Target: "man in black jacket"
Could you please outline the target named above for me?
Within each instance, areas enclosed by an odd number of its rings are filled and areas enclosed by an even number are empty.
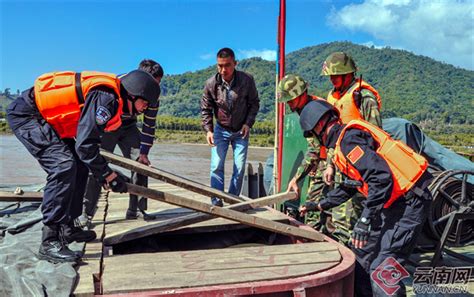
[[[404,144],[391,138],[388,134],[376,126],[361,120],[354,120],[345,125],[340,124],[338,111],[326,101],[319,100],[308,103],[303,110],[300,117],[300,123],[304,133],[314,135],[328,148],[335,149],[333,161],[340,171],[347,177],[340,186],[329,192],[326,197],[317,203],[309,201],[299,209],[302,214],[310,210],[328,210],[343,203],[352,197],[357,190],[365,195],[363,214],[354,226],[352,237],[352,250],[356,255],[355,282],[356,296],[383,296],[390,295],[403,296],[405,292],[402,279],[407,277],[407,273],[402,266],[413,249],[426,217],[426,212],[431,200],[431,194],[427,188],[433,178],[427,170],[427,161]],[[384,283],[391,283],[386,287]]]
[[[234,52],[229,48],[223,48],[217,52],[217,67],[218,73],[206,81],[201,103],[202,126],[206,133],[207,143],[212,147],[210,182],[212,187],[224,191],[224,165],[229,143],[232,147],[234,156],[233,174],[230,182],[229,193],[236,195],[240,194],[247,155],[250,130],[255,121],[259,108],[259,99],[255,82],[252,76],[244,72],[235,70],[237,64]],[[216,197],[211,197],[212,205],[223,206],[222,201]],[[215,116],[216,124],[212,123]]]
[[[96,239],[95,231],[86,231],[74,226],[74,220],[81,214],[83,197],[89,170],[101,184],[115,192],[127,192],[126,179],[109,167],[106,161],[99,153],[101,137],[105,131],[112,131],[121,125],[120,115],[124,113],[141,113],[151,104],[156,103],[159,92],[159,85],[150,74],[136,69],[119,79],[113,74],[94,72],[75,73],[66,71],[45,74],[36,80],[34,87],[27,90],[7,107],[8,122],[16,137],[38,161],[48,175],[42,201],[43,227],[42,241],[39,251],[39,258],[55,263],[60,262],[76,262],[79,257],[69,249],[67,244],[73,241],[86,242]]]

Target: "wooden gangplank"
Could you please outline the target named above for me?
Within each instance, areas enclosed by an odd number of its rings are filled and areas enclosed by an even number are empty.
[[[153,290],[211,286],[216,285],[269,280],[286,279],[320,272],[331,268],[339,264],[342,258],[336,244],[325,242],[311,243],[283,245],[248,247],[205,250],[122,255],[105,258],[104,263],[105,267],[102,282],[104,294],[147,291]]]
[[[181,227],[209,220],[216,218],[210,214],[202,213],[193,213],[188,215],[171,218],[161,222],[149,224],[129,230],[122,230],[116,234],[108,235],[104,240],[104,245],[112,245],[164,232],[174,230]],[[296,197],[296,193],[283,193],[261,198],[226,206],[224,208],[241,211],[245,211],[252,208],[254,209],[263,206],[280,203]]]
[[[275,222],[255,216],[250,215],[233,210],[214,206],[210,204],[184,197],[131,184],[127,183],[128,192],[137,195],[188,208],[216,216],[239,222],[249,226],[255,227],[274,232],[285,235],[317,241],[325,241],[324,236],[320,233],[312,229],[312,231],[281,223]]]
[[[281,234],[299,237],[317,241],[323,241],[324,237],[319,233],[301,229],[296,227],[270,221],[238,212],[234,210],[217,207],[204,203],[164,192],[151,190],[146,188],[131,184],[127,184],[129,193],[185,207],[216,216],[223,217],[232,220],[254,227],[260,228]],[[147,176],[156,178],[164,181],[204,195],[220,197],[224,200],[230,198],[231,202],[235,204],[234,198],[244,199],[236,196],[231,197],[225,192],[216,190],[206,186],[154,168],[136,162],[101,150],[101,154],[116,165],[124,167]]]
[[[106,151],[101,149],[100,154],[113,164],[133,171],[141,174],[185,189],[197,193],[210,197],[217,197],[222,199],[226,202],[232,204],[247,200],[244,198],[234,195],[212,188],[200,183],[178,176],[163,170],[145,165],[133,160],[128,159]]]
[[[147,236],[140,231],[150,232],[149,235],[156,234],[153,226],[158,226],[156,232],[163,232],[177,234],[188,234],[203,233],[234,230],[248,228],[246,226],[234,221],[228,220],[224,218],[214,217],[210,220],[198,220],[191,224],[184,219],[190,216],[198,214],[207,216],[208,214],[199,213],[191,209],[180,207],[156,200],[148,199],[148,208],[147,212],[156,216],[156,219],[151,221],[145,221],[141,218],[134,220],[125,220],[125,212],[128,206],[128,194],[110,193],[107,217],[105,222],[106,226],[106,235],[104,239],[104,244],[110,246],[133,239],[138,239]],[[199,194],[191,192],[173,185],[158,182],[149,185],[151,188],[196,200],[203,202],[208,202],[209,198]],[[288,222],[288,217],[279,212],[263,208],[257,208],[245,211],[248,213],[279,222]],[[179,222],[183,219],[183,225]],[[119,240],[124,236],[123,240]],[[164,229],[160,230],[161,229],[164,225]],[[170,223],[169,227],[166,226]]]

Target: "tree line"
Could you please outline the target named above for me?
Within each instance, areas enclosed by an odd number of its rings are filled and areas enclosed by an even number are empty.
[[[165,130],[188,131],[203,131],[200,118],[186,118],[178,117],[167,115],[159,115],[157,118],[156,128]],[[257,121],[252,128],[252,134],[256,134],[269,135],[274,133],[274,122],[267,120],[265,121]]]

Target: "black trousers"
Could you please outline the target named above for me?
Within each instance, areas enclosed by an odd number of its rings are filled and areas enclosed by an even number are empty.
[[[406,260],[413,250],[427,215],[428,208],[431,202],[431,193],[426,189],[422,197],[414,197],[410,199],[402,197],[397,200],[388,208],[381,211],[381,215],[371,223],[371,231],[367,245],[360,249],[351,248],[356,256],[355,281],[355,288],[356,296],[389,296],[380,285],[390,288],[401,286],[392,296],[406,296],[405,287],[402,281],[398,281],[397,277],[402,276],[400,266],[394,262],[389,265],[377,269],[382,263],[387,264],[388,258],[391,257],[403,267],[406,262]]]
[[[88,172],[88,168],[79,158],[76,153],[74,148],[75,142],[73,139],[60,139],[51,126],[42,118],[37,109],[28,98],[18,97],[15,101],[11,103],[7,109],[7,119],[11,128],[18,139],[26,148],[38,161],[47,174],[47,181],[44,189],[44,193],[42,205],[43,223],[46,225],[61,224],[67,224],[81,215],[83,200]]]
[[[102,136],[101,143],[101,148],[112,153],[117,145],[118,145],[124,157],[135,160],[138,160],[140,149],[140,132],[135,123],[120,127],[117,131],[106,133]],[[88,215],[93,215],[96,206],[101,192],[101,185],[90,175],[88,180],[87,191],[85,197],[85,210]],[[129,210],[133,211],[137,211],[137,207],[142,210],[147,210],[147,199],[142,197],[141,197],[139,201],[137,195],[130,194],[129,206]],[[132,171],[131,178],[132,183],[141,186],[147,187],[148,183],[147,177],[136,173]]]

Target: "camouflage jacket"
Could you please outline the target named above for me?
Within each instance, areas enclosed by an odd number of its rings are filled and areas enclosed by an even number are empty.
[[[307,138],[308,144],[307,151],[303,160],[301,164],[297,169],[296,178],[298,180],[305,177],[308,172],[317,170],[320,160],[320,150],[321,144],[317,138]],[[381,128],[382,126],[382,121],[380,112],[376,98],[374,94],[366,89],[362,89],[362,100],[359,109],[363,119]],[[327,159],[329,162],[333,155],[333,150],[327,150]],[[351,84],[348,89],[352,86]]]

